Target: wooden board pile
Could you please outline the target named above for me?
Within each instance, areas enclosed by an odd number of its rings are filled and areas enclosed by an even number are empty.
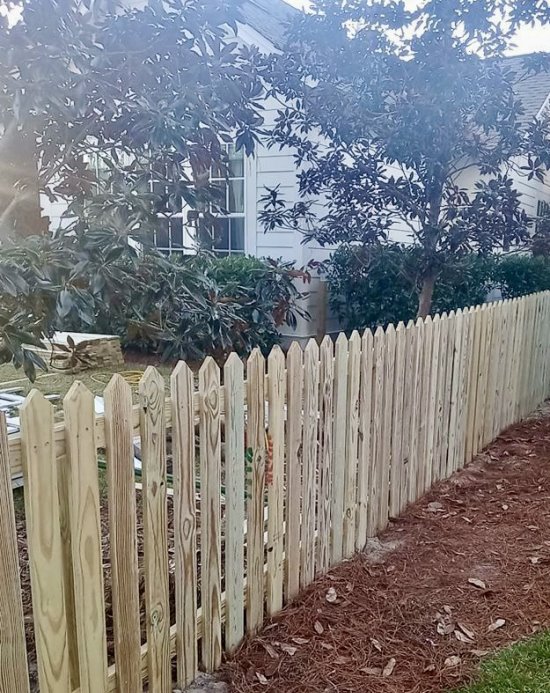
[[[122,366],[124,362],[119,337],[111,335],[106,335],[66,332],[56,332],[44,349],[33,347],[27,347],[44,359],[46,363],[56,369],[71,373],[75,373],[94,368],[117,368]]]

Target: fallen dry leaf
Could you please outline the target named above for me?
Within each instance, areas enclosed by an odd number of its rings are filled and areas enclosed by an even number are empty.
[[[541,560],[540,557],[534,556],[532,557],[529,558],[529,559],[532,565],[537,565],[540,561]]]
[[[336,602],[337,598],[337,594],[335,589],[331,586],[327,591],[325,598],[327,602],[332,603]]]
[[[374,676],[381,676],[382,674],[382,669],[377,667],[364,667],[360,669],[360,671],[366,674]]]
[[[448,668],[455,667],[459,665],[460,665],[461,661],[460,657],[456,655],[453,655],[445,659],[444,666]]]
[[[472,649],[474,650],[470,650],[470,653],[478,657],[483,657],[489,654],[489,652],[488,650],[484,650]]]
[[[308,644],[309,643],[309,639],[298,637],[293,637],[292,640],[295,644],[302,645]]]
[[[261,643],[265,650],[272,659],[277,659],[279,656],[275,649],[274,650],[273,646],[268,643],[264,642]]]
[[[468,583],[479,589],[486,589],[486,583],[483,581],[477,578],[468,578]]]
[[[292,656],[297,652],[297,648],[285,643],[280,643],[280,649],[287,654],[288,654]]]
[[[457,625],[460,630],[471,640],[475,640],[475,632],[470,629],[463,624],[459,622]]]
[[[455,629],[454,632],[455,637],[458,641],[466,643],[470,643],[474,641],[464,633],[461,630]]]
[[[266,677],[261,673],[260,672],[256,672],[256,677],[260,683],[260,684],[264,685],[268,685],[268,681]]]
[[[320,635],[324,632],[324,628],[322,624],[317,620],[314,624],[314,630]]]
[[[382,647],[380,643],[377,639],[373,638],[370,639],[371,643],[375,648],[376,649],[381,652],[382,651]]]
[[[384,668],[382,672],[382,676],[386,678],[392,675],[396,665],[396,660],[395,658],[391,658],[388,662]]]
[[[492,632],[504,626],[506,622],[506,620],[502,618],[497,618],[494,622],[490,624],[488,628],[488,632]]]

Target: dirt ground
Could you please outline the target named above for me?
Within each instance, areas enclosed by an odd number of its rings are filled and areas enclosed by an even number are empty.
[[[514,642],[550,626],[550,409],[506,431],[468,467],[438,486],[391,525],[381,538],[370,543],[369,549],[319,579],[255,638],[246,642],[222,672],[234,693],[344,693],[348,692],[393,693],[429,693],[452,690],[473,679],[480,659],[488,652]]]

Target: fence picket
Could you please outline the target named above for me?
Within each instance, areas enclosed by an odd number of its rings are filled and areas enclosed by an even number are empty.
[[[424,320],[423,328],[422,347],[422,352],[420,355],[420,381],[418,385],[420,396],[420,401],[418,413],[418,427],[417,450],[418,470],[416,496],[418,498],[424,494],[426,481],[427,469],[426,458],[427,460],[427,451],[428,417],[430,405],[431,370],[432,334],[432,320],[431,316],[427,316]]]
[[[465,454],[465,464],[469,463],[473,457],[475,431],[476,413],[476,406],[478,390],[479,372],[479,361],[481,341],[481,308],[477,305],[471,317],[472,321],[471,350],[468,397]]]
[[[400,511],[404,510],[409,502],[410,464],[411,423],[412,423],[414,399],[415,395],[415,374],[416,352],[417,345],[416,338],[416,327],[413,320],[409,320],[406,327],[405,334],[405,376],[403,398],[403,419],[402,442],[402,454],[403,462],[400,497]]]
[[[139,581],[136,522],[136,501],[133,440],[131,420],[132,414],[132,393],[130,387],[120,374],[115,374],[104,391],[106,453],[107,467],[113,617],[115,656],[117,664],[117,681],[121,693],[133,693],[142,690],[140,671],[141,651],[139,599]]]
[[[97,458],[94,436],[95,415],[93,394],[80,382],[76,381],[69,390],[63,401],[68,459],[70,470],[70,512],[76,622],[78,641],[80,691],[101,693],[106,690],[107,662],[101,533]]]
[[[225,563],[226,616],[225,631],[226,650],[231,653],[240,643],[244,634],[244,595],[243,590],[244,568],[244,534],[245,510],[245,443],[244,370],[243,363],[236,353],[232,353],[227,360],[224,367],[225,405],[225,460],[226,506]]]
[[[247,360],[247,448],[245,453],[248,469],[247,530],[247,575],[248,589],[247,612],[247,631],[252,634],[263,624],[264,610],[264,496],[266,453],[265,404],[265,360],[259,349],[255,349]]]
[[[383,412],[381,457],[379,469],[380,491],[380,500],[378,520],[378,532],[383,531],[387,524],[389,516],[389,495],[390,473],[392,461],[391,457],[392,449],[391,439],[393,410],[393,397],[394,391],[396,336],[395,327],[391,324],[386,328],[385,337]]]
[[[220,667],[222,654],[221,629],[221,442],[220,391],[220,371],[214,360],[209,356],[199,370],[199,395],[200,407],[199,416],[200,438],[201,536],[201,594],[203,617],[202,659],[205,670],[210,673]],[[253,527],[249,524],[249,532],[253,532]]]
[[[164,380],[155,368],[148,367],[139,384],[140,422],[143,484],[142,495],[144,542],[145,602],[146,611],[147,653],[149,690],[153,693],[167,693],[171,686],[169,632],[170,628],[168,578],[167,500],[166,477],[166,431],[164,406],[165,392]]]
[[[3,556],[0,565],[0,691],[7,693],[28,693],[29,685],[25,637],[19,568],[18,544],[12,491],[6,419],[4,412],[0,412],[0,544]]]
[[[284,483],[285,433],[285,402],[286,398],[285,359],[282,351],[279,346],[274,346],[268,358],[268,376],[269,386],[268,390],[269,438],[270,450],[269,471],[266,471],[266,483],[268,494],[267,588],[267,612],[271,617],[283,607],[283,580],[284,574],[283,551],[283,521]]]
[[[317,571],[323,573],[330,568],[330,541],[331,513],[333,446],[332,434],[333,418],[334,349],[332,340],[327,334],[320,345],[320,377],[319,464],[318,515],[318,529],[316,567]]]
[[[39,684],[41,690],[56,693],[67,693],[71,688],[65,599],[64,590],[66,589],[60,528],[58,496],[58,478],[54,444],[53,407],[38,390],[32,390],[20,410],[22,439],[23,472],[25,483],[25,510],[30,569]]]
[[[386,350],[384,329],[379,325],[374,335],[374,371],[372,415],[372,425],[370,463],[369,477],[370,481],[368,516],[368,525],[367,532],[369,537],[375,536],[378,531],[381,512],[381,493],[383,454],[383,433],[384,401],[385,354]]]
[[[343,559],[343,521],[345,488],[344,483],[344,476],[341,472],[343,462],[345,458],[346,434],[346,428],[342,424],[342,420],[346,415],[346,410],[348,375],[348,342],[344,333],[340,333],[335,343],[334,382],[333,450],[332,499],[331,514],[332,528],[331,562],[332,566]]]
[[[403,412],[405,379],[406,335],[404,323],[399,321],[396,330],[395,365],[391,442],[391,458],[389,500],[389,517],[397,517],[401,508],[401,494],[403,471]]]
[[[458,410],[457,453],[455,463],[457,469],[461,469],[464,465],[466,440],[467,418],[467,409],[469,393],[469,374],[471,358],[471,337],[472,313],[468,308],[463,311],[463,334],[461,351],[460,378],[459,406]]]
[[[412,386],[413,390],[410,426],[409,449],[408,482],[408,494],[410,503],[414,503],[418,497],[417,486],[418,488],[419,466],[418,447],[419,433],[421,422],[423,362],[424,354],[424,321],[419,317],[414,326],[416,348],[414,352],[414,369],[412,373]]]
[[[460,308],[456,313],[455,318],[455,329],[453,353],[453,360],[451,394],[449,416],[449,429],[448,448],[447,471],[447,477],[451,476],[457,468],[457,464],[459,440],[458,441],[459,433],[460,401],[461,383],[460,378],[462,363],[463,312]]]
[[[174,518],[175,600],[177,677],[180,685],[186,687],[195,679],[198,669],[197,632],[195,615],[197,606],[197,572],[195,446],[195,432],[193,402],[193,373],[185,363],[180,361],[172,373],[170,381],[172,421],[172,458]],[[241,572],[241,600],[242,598],[242,570]],[[242,537],[240,544],[242,549]]]
[[[440,315],[436,314],[433,319],[431,327],[431,349],[426,370],[429,374],[429,392],[427,414],[425,466],[426,470],[424,484],[424,493],[430,488],[436,475],[434,472],[434,460],[436,441],[436,431],[438,398],[439,370],[441,364],[440,353],[441,325],[441,319]]]
[[[315,540],[316,500],[316,471],[317,449],[318,418],[319,380],[319,348],[315,340],[309,340],[304,352],[304,404],[302,449],[303,461],[302,512],[301,528],[300,583],[302,589],[313,581],[315,574]]]
[[[363,335],[361,349],[361,377],[360,400],[359,445],[357,488],[357,511],[356,550],[360,551],[364,549],[367,539],[368,513],[368,500],[370,484],[370,468],[372,412],[373,365],[373,336],[371,330],[367,328]]]
[[[286,600],[290,601],[295,598],[299,591],[300,543],[301,502],[302,488],[302,423],[303,411],[302,407],[303,391],[303,354],[302,350],[297,342],[293,342],[287,354],[287,480],[285,550]]]
[[[357,475],[359,444],[359,421],[361,358],[361,339],[358,332],[354,331],[349,339],[348,348],[348,374],[346,424],[347,429],[344,474],[344,502],[343,525],[343,554],[347,559],[353,555],[355,548],[356,512]]]

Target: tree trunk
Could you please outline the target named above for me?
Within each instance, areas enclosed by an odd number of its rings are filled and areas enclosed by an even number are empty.
[[[422,285],[419,297],[417,316],[424,319],[431,313],[432,301],[436,277],[435,274],[429,274],[423,278]]]
[[[0,172],[0,240],[43,233],[47,227],[41,212],[38,182],[38,172],[34,137],[14,128],[8,128],[1,139]]]

